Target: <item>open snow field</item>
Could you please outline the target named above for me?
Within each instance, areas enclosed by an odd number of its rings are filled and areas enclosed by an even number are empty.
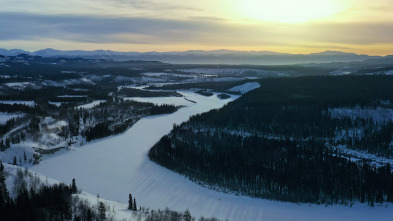
[[[5,100],[1,100],[0,103],[5,104],[21,104],[29,106],[34,106],[35,104],[35,102],[33,101],[15,101]]]
[[[0,112],[0,124],[4,124],[9,120],[13,118],[23,117],[26,114],[20,113],[21,114],[17,113],[14,113]]]
[[[285,220],[298,221],[316,220],[320,221],[343,220],[391,220],[393,216],[392,205],[371,207],[363,204],[356,204],[351,208],[347,206],[333,206],[298,204],[258,199],[219,192],[205,188],[192,182],[186,178],[162,167],[150,161],[147,156],[149,149],[164,135],[170,132],[173,125],[185,121],[192,115],[221,107],[236,96],[221,101],[215,96],[207,97],[190,92],[182,92],[183,96],[198,103],[188,102],[185,107],[172,114],[144,117],[123,134],[96,141],[74,150],[43,161],[30,169],[52,178],[68,183],[75,177],[78,187],[93,195],[99,194],[101,198],[123,203],[127,203],[129,192],[136,198],[139,205],[156,209],[168,207],[174,210],[184,211],[188,208],[193,216],[198,217],[202,216],[209,217],[213,216],[225,220]]]
[[[94,101],[90,103],[78,106],[77,105],[78,110],[79,108],[86,109],[90,109],[94,107],[94,106],[98,106],[100,103],[104,103],[107,101],[105,100],[98,100]]]
[[[257,82],[247,82],[247,83],[233,87],[234,88],[229,89],[229,91],[236,92],[240,92],[238,93],[244,94],[250,91],[260,87],[260,84]]]

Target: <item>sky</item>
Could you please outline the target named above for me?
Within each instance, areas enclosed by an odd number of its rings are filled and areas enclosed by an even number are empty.
[[[126,51],[172,51],[224,49],[250,51],[270,51],[299,54],[319,52],[329,50],[374,55],[388,55],[393,53],[393,0],[226,0],[59,0],[0,0],[0,48],[12,49],[17,48],[33,51],[46,48],[53,48],[61,50],[103,50]]]

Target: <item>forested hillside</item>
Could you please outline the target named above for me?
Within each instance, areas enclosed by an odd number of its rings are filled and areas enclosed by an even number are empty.
[[[334,204],[347,204],[356,201],[373,203],[393,202],[393,177],[390,164],[374,164],[364,159],[354,159],[340,149],[361,150],[389,159],[392,155],[393,124],[391,118],[393,103],[392,76],[342,76],[340,77],[308,77],[273,79],[266,79],[261,82],[261,87],[245,95],[221,109],[193,117],[187,122],[175,127],[169,135],[162,138],[149,152],[150,159],[170,169],[186,175],[191,179],[222,190],[228,190],[252,196],[286,201]],[[347,114],[357,110],[360,114]]]

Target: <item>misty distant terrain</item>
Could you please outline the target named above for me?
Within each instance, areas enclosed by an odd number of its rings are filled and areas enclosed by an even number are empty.
[[[245,51],[223,50],[215,50],[209,51],[195,50],[180,52],[119,52],[107,50],[84,51],[82,50],[62,51],[49,48],[32,52],[19,49],[14,49],[8,50],[4,49],[0,49],[0,55],[9,56],[15,56],[19,54],[27,54],[35,56],[52,57],[64,57],[73,58],[77,57],[89,59],[109,59],[117,61],[137,60],[148,61],[157,61],[175,64],[235,64],[264,65],[280,65],[297,64],[320,63],[343,62],[360,62],[371,59],[380,59],[385,57],[378,56],[360,55],[352,53],[348,53],[337,51],[327,51],[319,53],[303,54],[297,54],[281,53],[266,51]]]

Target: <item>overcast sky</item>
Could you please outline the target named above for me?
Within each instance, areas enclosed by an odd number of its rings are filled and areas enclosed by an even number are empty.
[[[308,53],[329,50],[337,50],[364,54],[379,55],[393,54],[393,0],[234,0],[78,0],[0,0],[0,48],[19,48],[32,51],[47,48],[53,48],[63,50],[93,50],[100,49],[122,51],[169,51],[225,49],[286,52],[291,53]]]

